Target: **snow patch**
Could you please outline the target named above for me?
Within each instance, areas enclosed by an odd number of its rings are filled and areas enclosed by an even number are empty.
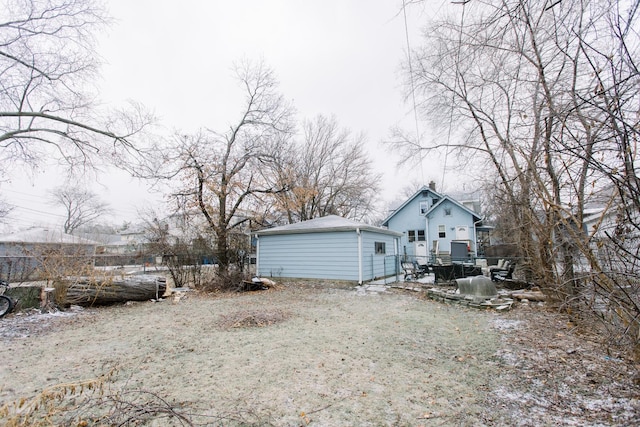
[[[519,320],[512,320],[500,318],[496,318],[493,322],[493,326],[495,329],[502,330],[515,330],[520,328],[520,326],[523,322]]]

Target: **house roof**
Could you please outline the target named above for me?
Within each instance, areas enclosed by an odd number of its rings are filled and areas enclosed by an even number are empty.
[[[386,226],[393,216],[394,216],[404,208],[408,204],[425,191],[430,193],[441,200],[429,208],[425,215],[428,215],[437,209],[446,201],[450,202],[461,208],[463,210],[473,216],[475,221],[482,219],[478,214],[451,197],[437,192],[427,186],[423,186],[415,193],[389,215],[381,224]]]
[[[130,242],[123,238],[123,236],[119,234],[97,233],[73,233],[81,238],[93,241],[100,246],[126,246],[130,244]]]
[[[439,198],[445,197],[439,193],[425,185],[418,190],[410,197],[403,203],[392,212],[388,216],[388,217],[383,220],[382,225],[388,225],[388,221],[399,212],[407,205],[417,197],[425,191],[431,193],[435,196]]]
[[[368,231],[400,237],[402,233],[397,232],[348,219],[335,215],[331,215],[323,217],[292,224],[261,230],[253,233],[259,236],[264,235],[289,234],[297,234],[321,232],[342,231],[354,231],[359,230]]]
[[[49,244],[53,243],[58,244],[93,245],[97,245],[96,242],[71,235],[55,230],[51,230],[44,228],[36,227],[25,230],[0,236],[0,242],[5,243],[12,243]]]

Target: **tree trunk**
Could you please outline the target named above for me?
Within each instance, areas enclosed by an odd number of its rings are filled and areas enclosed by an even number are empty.
[[[67,306],[72,305],[83,305],[88,306],[109,304],[130,301],[142,301],[161,298],[166,290],[166,281],[164,277],[149,275],[142,275],[122,278],[118,277],[107,277],[99,278],[81,277],[67,278],[54,283],[56,290],[56,301],[60,304]]]

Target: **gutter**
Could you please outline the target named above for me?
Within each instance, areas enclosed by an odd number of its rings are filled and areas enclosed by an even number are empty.
[[[296,234],[331,232],[335,232],[362,231],[369,231],[394,236],[401,237],[402,233],[383,228],[364,225],[360,227],[343,227],[339,226],[333,227],[324,227],[308,229],[302,228],[298,228],[279,230],[277,228],[260,230],[253,233],[257,236],[262,235],[273,235]]]

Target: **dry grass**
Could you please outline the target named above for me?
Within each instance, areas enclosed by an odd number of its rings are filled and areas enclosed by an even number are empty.
[[[32,402],[30,396],[51,396],[43,391],[62,383],[65,398],[52,408],[65,422],[50,425],[78,425],[71,421],[98,420],[104,425],[199,425],[251,426],[256,425],[366,426],[389,425],[505,425],[639,425],[640,405],[632,367],[579,335],[558,315],[522,305],[507,313],[470,310],[419,299],[415,292],[355,292],[353,287],[301,284],[252,293],[218,293],[215,297],[195,292],[180,302],[143,303],[87,310],[73,316],[50,317],[46,325],[28,325],[14,314],[0,322],[0,356],[5,369],[0,370],[0,402]],[[77,385],[84,378],[98,377],[115,366],[119,376],[110,381],[108,391],[91,394]]]

